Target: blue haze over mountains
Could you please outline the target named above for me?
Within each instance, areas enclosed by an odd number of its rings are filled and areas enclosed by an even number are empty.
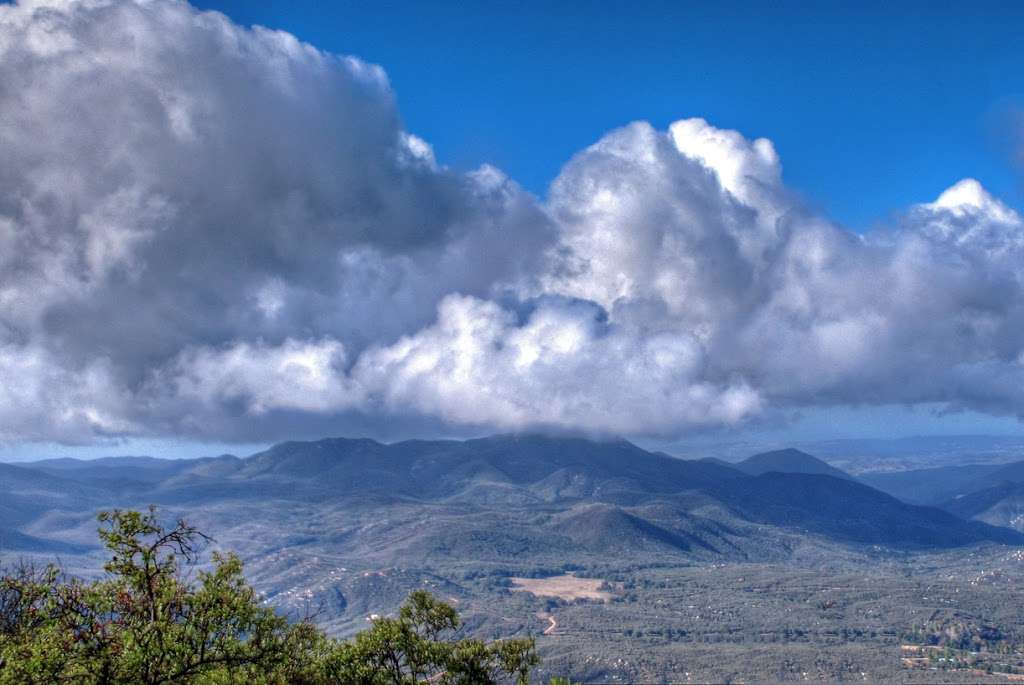
[[[973,521],[1005,497],[1018,495],[1008,484],[1024,483],[1024,462],[872,473],[856,478],[796,448],[764,453],[733,464],[714,459],[686,460],[644,450],[624,440],[602,441],[534,435],[509,435],[465,441],[407,441],[388,445],[369,439],[336,439],[281,443],[245,459],[229,455],[193,460],[165,460],[142,457],[107,458],[89,461],[54,459],[1,467],[8,549],[70,549],[65,545],[88,544],[85,538],[63,535],[58,526],[40,521],[89,512],[106,505],[183,507],[220,506],[249,502],[371,502],[383,508],[398,501],[483,506],[497,510],[532,503],[558,508],[564,515],[579,515],[579,508],[600,504],[603,518],[613,512],[638,526],[638,538],[687,554],[695,545],[705,550],[725,553],[723,520],[798,529],[835,540],[910,548],[944,547],[986,541],[1022,543],[1024,538],[1011,530]],[[964,507],[962,496],[970,494],[988,506]],[[546,530],[531,543],[543,550],[542,537],[556,533]],[[573,540],[571,523],[556,528]]]

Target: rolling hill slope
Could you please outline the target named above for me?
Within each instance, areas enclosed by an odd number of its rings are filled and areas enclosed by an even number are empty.
[[[986,487],[984,478],[998,471],[1003,467],[999,465],[978,464],[974,465],[950,466],[925,469],[916,469],[904,471],[869,473],[860,475],[860,481],[910,503],[932,505],[939,505],[952,498]]]
[[[1011,528],[1024,532],[1024,483],[1003,482],[998,485],[994,485],[948,501],[942,508],[960,517],[983,522],[993,525]]]

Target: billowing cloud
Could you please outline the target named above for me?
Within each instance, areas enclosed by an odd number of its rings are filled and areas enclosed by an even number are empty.
[[[398,421],[487,429],[559,429],[668,437],[701,427],[740,424],[776,410],[830,405],[917,403],[1024,416],[1024,219],[969,179],[906,211],[888,228],[859,236],[812,212],[783,183],[781,162],[771,142],[716,128],[701,119],[681,120],[663,131],[639,122],[611,132],[568,162],[542,202],[490,166],[462,175],[437,162],[428,143],[404,130],[384,71],[353,58],[329,55],[282,32],[244,28],[175,0],[28,0],[0,7],[0,341],[0,441],[87,441],[118,435],[283,438],[304,427],[341,433],[354,425],[383,434]]]
[[[517,428],[527,426],[580,429],[595,432],[628,433],[638,431],[670,433],[680,428],[738,422],[758,411],[758,395],[741,381],[720,384],[704,381],[707,360],[700,342],[685,334],[649,334],[607,323],[596,305],[561,301],[543,302],[522,320],[494,303],[453,295],[441,303],[436,324],[391,346],[365,352],[352,374],[392,412],[413,410],[459,424]]]
[[[145,417],[145,407],[168,406],[149,397],[157,378],[165,378],[204,348],[271,349],[296,340],[328,340],[353,351],[413,332],[434,320],[436,304],[452,291],[487,298],[535,275],[556,230],[536,202],[494,168],[460,176],[437,166],[429,146],[402,128],[384,71],[355,59],[325,54],[283,32],[238,27],[220,14],[198,12],[184,2],[79,0],[0,5],[0,268],[0,344],[22,356],[48,360],[30,367],[71,381],[103,361],[110,392],[132,396],[125,423],[145,433],[157,417]],[[39,412],[37,426],[0,420],[0,436],[10,440],[47,435],[50,412]],[[51,388],[48,403],[80,404],[79,393]],[[26,373],[12,369],[0,378],[7,385],[32,384]],[[310,400],[306,409],[332,407],[333,402]],[[89,422],[78,422],[83,440],[93,434]]]

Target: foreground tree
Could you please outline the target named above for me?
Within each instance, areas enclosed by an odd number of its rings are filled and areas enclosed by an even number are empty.
[[[384,618],[349,642],[331,640],[306,619],[293,623],[263,604],[245,580],[241,561],[236,555],[213,553],[211,570],[199,570],[194,579],[182,569],[195,563],[206,536],[181,520],[170,530],[159,525],[154,509],[148,512],[116,511],[100,514],[100,537],[111,554],[104,579],[88,583],[64,576],[58,568],[20,565],[0,577],[0,685],[28,683],[131,684],[160,685],[174,683],[278,683],[318,685],[332,683],[386,684],[528,682],[530,671],[538,662],[532,639],[487,642],[458,638],[459,619],[455,610],[422,591],[414,592],[395,618]]]
[[[397,618],[376,619],[372,628],[357,635],[353,641],[337,644],[322,662],[324,679],[331,682],[358,683],[373,685],[388,683],[490,683],[514,677],[518,683],[528,683],[531,668],[538,663],[532,640],[500,641],[488,644],[472,639],[455,640],[453,636],[459,625],[458,615],[453,608],[437,600],[427,591],[414,591],[401,609]]]

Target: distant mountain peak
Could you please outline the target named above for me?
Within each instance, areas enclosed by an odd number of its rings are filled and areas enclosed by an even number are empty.
[[[744,472],[755,476],[771,472],[812,474],[825,475],[848,480],[853,480],[850,475],[807,453],[794,448],[787,448],[756,454],[734,466]]]

